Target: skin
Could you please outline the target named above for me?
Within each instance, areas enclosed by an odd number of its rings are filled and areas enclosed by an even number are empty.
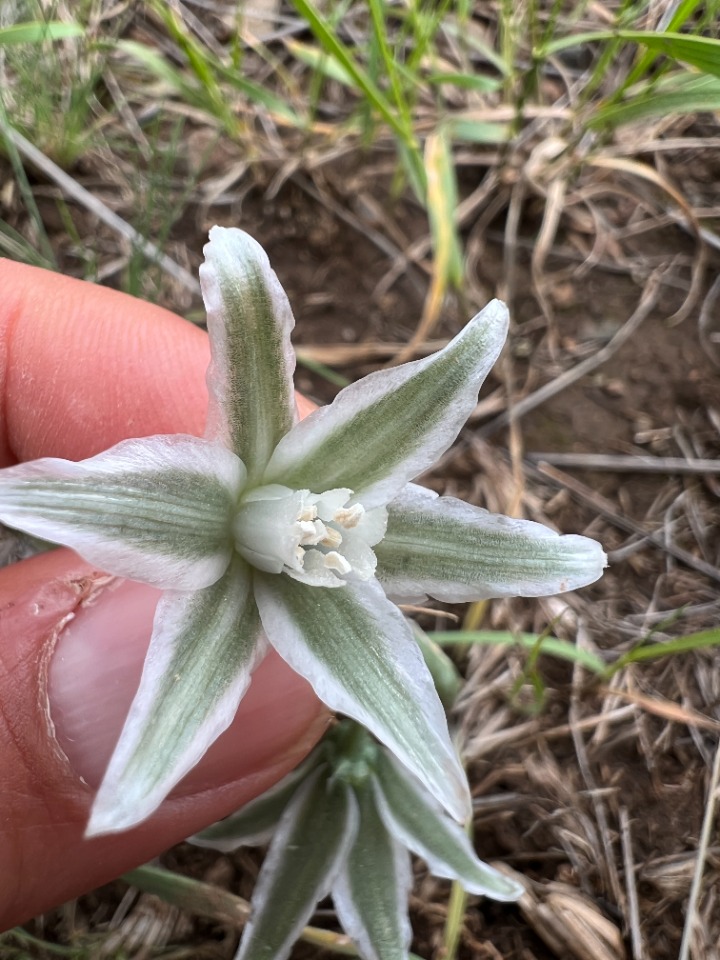
[[[108,577],[63,548],[0,570],[0,861],[0,931],[104,883],[145,861],[260,794],[301,760],[326,729],[328,714],[305,683],[271,653],[261,665],[232,725],[149,821],[128,832],[87,840],[82,839],[89,809],[138,683],[159,592],[149,587]],[[179,432],[202,435],[207,403],[205,375],[210,352],[206,334],[167,311],[107,289],[0,259],[0,467],[45,456],[80,459],[94,455],[125,438]],[[299,397],[301,416],[312,406]]]

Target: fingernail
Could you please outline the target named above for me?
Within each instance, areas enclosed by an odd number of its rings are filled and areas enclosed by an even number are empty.
[[[75,772],[93,788],[99,785],[138,686],[160,590],[128,581],[115,581],[106,587],[88,604],[80,608],[61,633],[50,665],[48,693],[57,739]],[[271,652],[256,672],[234,722],[174,792],[185,795],[233,781],[279,763],[295,752],[299,761],[319,735],[323,711],[308,685]]]
[[[157,589],[126,581],[118,581],[107,586],[88,603],[79,609],[60,635],[49,670],[48,692],[57,739],[77,774],[92,786],[99,784],[140,680],[143,662],[151,634],[153,616],[160,594]]]

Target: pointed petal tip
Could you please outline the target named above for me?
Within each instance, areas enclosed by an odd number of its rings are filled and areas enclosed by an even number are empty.
[[[503,872],[487,863],[481,861],[483,869],[488,875],[484,882],[471,880],[468,876],[459,878],[464,890],[468,893],[487,897],[497,901],[510,903],[517,902],[525,892],[525,888],[518,882],[510,878]]]
[[[598,580],[607,564],[607,557],[598,541],[576,534],[561,534],[537,522],[505,517],[450,497],[429,497],[417,486],[410,484],[389,506],[389,522],[386,536],[375,549],[378,562],[377,575],[386,592],[394,598],[426,596],[449,602],[464,602],[508,596],[538,597],[555,595],[584,587]]]
[[[516,902],[525,894],[525,889],[522,884],[505,876],[505,874],[497,870],[498,883],[490,895],[494,899],[503,902]]]
[[[505,340],[509,326],[509,311],[505,302],[496,298],[487,303],[484,307],[473,316],[469,322],[468,326],[480,323],[488,327],[497,328],[498,334],[502,332],[502,342]]]
[[[210,260],[215,255],[230,251],[235,255],[239,252],[246,254],[251,253],[255,257],[265,262],[269,262],[267,254],[261,244],[248,233],[239,228],[215,225],[209,229],[209,239],[202,249],[206,260]],[[204,264],[199,268],[202,272]]]
[[[137,807],[129,807],[114,800],[110,802],[99,794],[92,808],[84,834],[85,840],[125,831],[137,825],[145,819],[152,811],[141,810]]]
[[[208,309],[213,308],[221,294],[219,271],[223,265],[235,274],[244,274],[249,264],[256,264],[264,271],[271,271],[268,255],[262,245],[249,234],[239,228],[216,226],[210,228],[208,241],[203,247],[204,262],[199,266],[199,276],[204,300]]]
[[[484,896],[500,902],[514,903],[518,901],[526,891],[522,882],[510,876],[513,871],[502,863],[493,864],[479,859],[473,848],[472,855],[475,861],[475,868],[464,873],[459,870],[457,878],[467,893]]]
[[[558,593],[566,592],[588,586],[601,578],[605,569],[609,566],[608,558],[600,543],[590,538],[581,535],[567,534],[561,536],[562,543],[568,548],[568,557],[572,559],[574,568],[566,581],[559,584]]]
[[[210,399],[205,435],[226,444],[246,465],[252,481],[258,480],[279,441],[295,424],[296,410],[293,388],[295,357],[290,338],[295,321],[286,295],[261,244],[239,228],[213,227],[204,250],[205,259],[199,271],[211,349],[211,362],[207,376]]]

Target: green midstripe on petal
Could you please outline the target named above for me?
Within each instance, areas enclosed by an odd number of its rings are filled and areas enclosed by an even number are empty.
[[[251,918],[245,929],[236,960],[284,960],[289,956],[294,942],[314,912],[317,902],[329,893],[333,881],[357,829],[357,808],[346,784],[329,782],[322,770],[315,773],[300,787],[280,822],[260,873],[251,905]]]
[[[398,840],[426,861],[431,872],[437,876],[459,880],[467,891],[488,896],[501,901],[516,901],[524,890],[517,884],[492,867],[478,859],[464,830],[445,816],[439,807],[417,781],[413,779],[384,751],[378,758],[374,783],[378,807],[389,831]]]
[[[493,301],[476,315],[451,343],[435,355],[393,369],[376,372],[340,391],[334,402],[305,418],[281,441],[269,463],[263,482],[321,491],[338,487],[351,489],[366,508],[388,503],[408,481],[428,468],[451,445],[476,403],[479,389],[500,352],[507,333],[508,320],[507,309],[500,301]]]
[[[212,358],[208,376],[210,403],[206,436],[224,443],[238,455],[247,466],[251,482],[257,481],[278,441],[289,431],[296,419],[292,377],[296,358],[289,342],[294,320],[290,305],[262,247],[247,234],[238,229],[215,227],[210,230],[210,242],[204,247],[205,261],[200,268],[200,280],[206,308]]]
[[[236,555],[223,578],[201,591],[184,593],[167,591],[161,599],[156,612],[153,633],[140,685],[94,804],[86,833],[91,836],[124,830],[146,819],[231,722],[250,681],[252,671],[267,650],[252,593],[250,573],[244,561]]]
[[[227,568],[232,553],[231,520],[246,473],[240,460],[222,446],[188,436],[170,435],[123,441],[106,452],[80,462],[48,458],[5,469],[0,474],[0,522],[42,538],[71,547],[89,561],[107,572],[165,588],[200,589],[216,581]]]
[[[188,840],[192,843],[224,852],[230,852],[241,846],[252,846],[266,843],[270,838],[289,803],[302,782],[322,762],[322,748],[316,748],[306,760],[271,788],[230,816],[214,824]]]
[[[450,497],[437,498],[427,490],[409,485],[399,498],[388,505],[388,525],[385,539],[374,548],[378,563],[376,575],[387,593],[397,599],[416,600],[428,595],[438,600],[456,602],[511,596],[547,596],[579,588],[597,580],[606,565],[606,557],[599,543],[581,535],[560,535],[539,523],[500,516]]]
[[[412,934],[408,916],[408,904],[412,881],[409,853],[389,832],[378,813],[373,788],[367,781],[353,789],[361,814],[356,838],[332,888],[333,901],[342,927],[355,943],[364,960],[406,960]]]
[[[319,698],[335,710],[356,720],[388,746],[427,786],[454,818],[462,821],[469,815],[469,789],[449,736],[446,718],[430,675],[410,629],[398,608],[388,601],[377,582],[351,584],[332,590],[313,588],[283,575],[273,577],[255,572],[256,596],[263,626],[271,643],[288,664],[311,684]]]

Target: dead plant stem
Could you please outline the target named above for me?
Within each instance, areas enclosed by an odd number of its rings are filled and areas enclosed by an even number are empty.
[[[693,934],[697,918],[704,871],[709,849],[714,820],[717,797],[720,786],[720,740],[716,747],[714,763],[707,794],[707,798],[696,862],[689,898],[686,917],[679,954],[679,960],[689,960]]]
[[[197,280],[190,272],[164,253],[64,171],[22,135],[11,127],[7,126],[5,132],[22,156],[52,180],[68,195],[112,229],[126,238],[149,259],[155,262],[171,276],[194,294],[200,295],[200,288]]]

